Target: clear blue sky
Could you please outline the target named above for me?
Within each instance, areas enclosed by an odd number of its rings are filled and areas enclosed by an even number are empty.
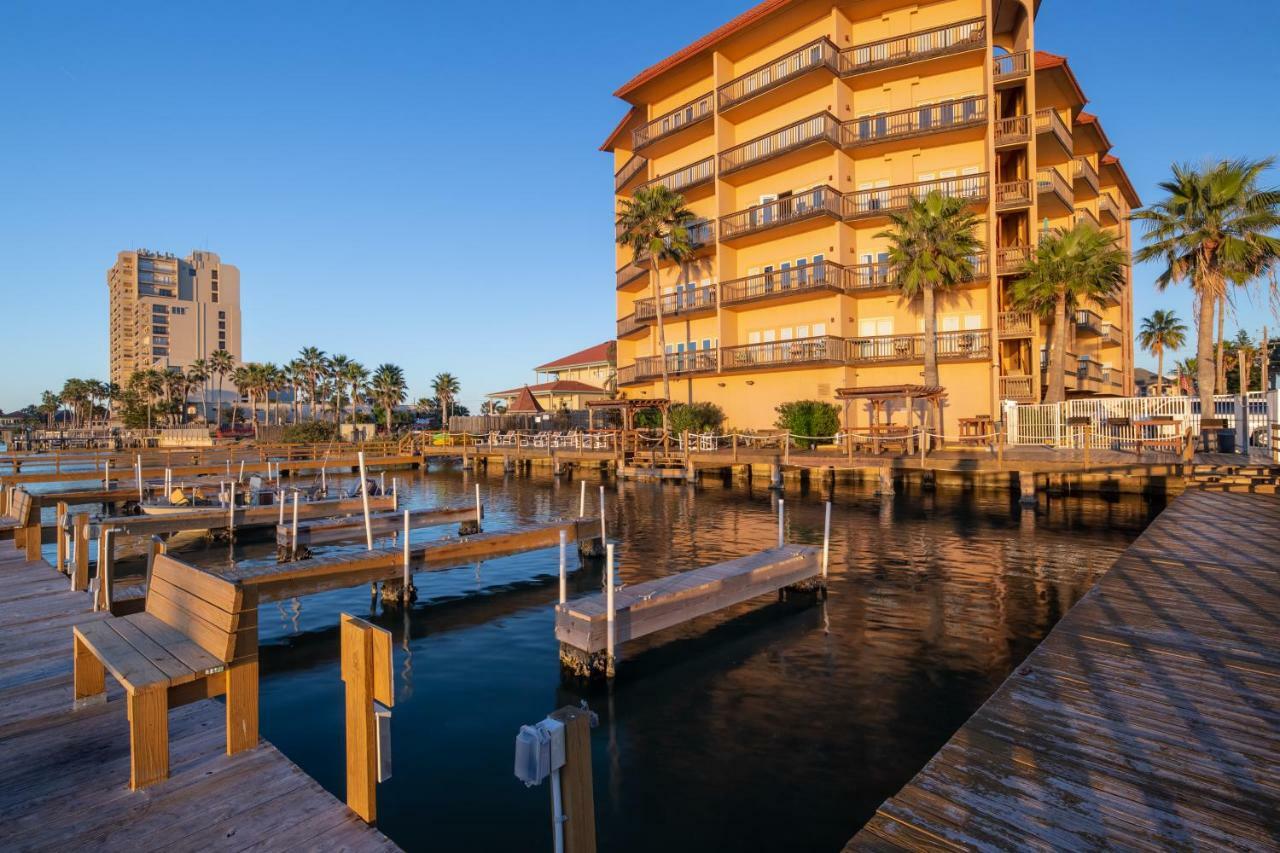
[[[0,7],[0,72],[5,118],[0,140],[0,306],[7,370],[0,378],[0,409],[26,405],[70,375],[106,378],[106,271],[118,250],[142,245],[184,254],[196,247],[215,251],[242,269],[245,356],[252,360],[284,362],[305,345],[405,367],[414,397],[426,392],[431,375],[446,369],[461,377],[464,402],[474,406],[485,392],[532,379],[531,366],[613,336],[611,161],[596,148],[624,110],[609,93],[633,74],[749,7],[747,2],[367,3],[324,2],[110,3],[9,0]],[[1274,38],[1280,14],[1272,3],[1250,3],[1248,14],[1215,15],[1201,2],[1118,3],[1113,0],[1044,0],[1037,29],[1041,48],[1067,55],[1140,193],[1149,200],[1171,161],[1273,153],[1280,149],[1280,120],[1262,83],[1274,77]],[[1186,293],[1154,296],[1149,286],[1154,270],[1138,270],[1137,314],[1168,305],[1191,319]],[[1265,319],[1262,305],[1241,312],[1255,333]]]

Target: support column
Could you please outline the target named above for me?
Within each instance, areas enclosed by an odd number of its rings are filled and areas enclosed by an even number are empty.
[[[1023,471],[1019,471],[1017,475],[1018,479],[1020,499],[1020,503],[1027,505],[1034,505],[1037,501],[1036,494],[1035,475],[1031,472]]]

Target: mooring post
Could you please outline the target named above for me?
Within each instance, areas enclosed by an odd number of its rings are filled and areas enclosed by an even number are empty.
[[[283,527],[284,521],[284,493],[277,487],[276,494],[276,502],[278,506],[278,525]]]
[[[614,558],[614,544],[606,544],[606,571],[605,575],[606,591],[607,625],[606,648],[606,677],[613,678],[615,671],[616,621],[615,597]]]
[[[411,512],[406,509],[403,514],[403,573],[402,590],[403,600],[407,606],[411,602],[413,590],[411,570],[410,529],[411,522],[410,518]]]
[[[481,531],[483,512],[480,493],[480,486],[477,482],[474,487],[475,500],[476,518],[475,524],[477,533]]]
[[[243,481],[245,465],[245,460],[242,458],[240,462],[239,471],[237,478],[237,482],[241,482]]]
[[[327,476],[326,467],[322,465],[321,474],[321,490],[322,496],[327,497]],[[277,467],[277,479],[279,476],[279,470]]]
[[[878,493],[882,495],[893,495],[894,489],[892,470],[889,465],[885,464],[879,467],[878,472]]]
[[[580,501],[579,516],[580,518],[585,517],[586,489],[587,485],[585,479],[580,482]]]
[[[562,817],[558,816],[563,826],[563,853],[596,853],[596,840],[593,793],[590,731],[592,712],[582,707],[566,706],[551,714],[549,718],[563,724],[565,737],[564,764],[559,771]]]
[[[144,492],[144,484],[143,482],[141,457],[140,454],[136,456],[136,472],[138,496],[140,506],[145,501]]]
[[[777,525],[777,547],[781,549],[784,545],[784,508],[785,502],[782,498],[778,500]]]
[[[1083,426],[1083,466],[1085,471],[1090,470],[1090,456],[1092,432],[1092,423],[1088,423]],[[1141,448],[1141,442],[1137,447]]]
[[[379,496],[384,497],[386,496],[385,470],[380,472],[379,487]]]
[[[1033,505],[1037,503],[1036,494],[1035,477],[1032,472],[1024,471],[1019,471],[1018,476],[1020,495],[1020,503],[1024,505]]]
[[[828,500],[825,504],[824,530],[823,539],[822,562],[822,576],[825,580],[828,575],[830,543],[830,530],[831,524],[832,502]]]
[[[782,469],[781,464],[773,463],[770,467],[770,484],[769,489],[777,491],[783,490]]]
[[[343,612],[340,627],[341,677],[345,685],[346,772],[346,800],[349,808],[368,823],[376,822],[376,785],[390,777],[390,708],[394,703],[392,676],[391,633]]]
[[[562,605],[566,603],[567,597],[567,532],[562,529],[559,533],[559,603]]]
[[[88,586],[89,550],[89,519],[87,514],[79,513],[74,516],[73,523],[73,552],[74,566],[72,573],[71,590],[76,591],[84,591]]]
[[[298,536],[299,495],[299,493],[296,488],[293,493],[292,512],[291,539],[291,559],[297,560]]]
[[[365,455],[363,451],[358,451],[358,464],[360,480],[360,488],[365,526],[367,550],[373,550],[373,543],[366,476]]]
[[[392,482],[392,491],[393,505],[392,510],[394,511],[399,509],[398,504],[398,477],[393,477]]]
[[[235,487],[236,483],[233,479],[230,483],[228,514],[229,512],[228,525],[228,530],[229,536],[234,534],[235,516]]]
[[[68,504],[62,500],[56,503],[56,525],[55,529],[56,535],[56,563],[55,568],[60,572],[66,571],[67,553],[66,519],[68,508]]]
[[[602,544],[607,543],[607,529],[605,515],[605,486],[601,485],[599,489],[600,496],[599,497],[600,522],[601,526],[601,540]]]
[[[103,486],[104,490],[110,490],[110,466],[111,462],[110,458],[106,458],[104,465],[104,469]]]

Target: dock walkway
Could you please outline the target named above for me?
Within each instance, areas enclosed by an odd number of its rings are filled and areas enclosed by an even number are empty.
[[[67,591],[67,579],[42,560],[29,562],[8,542],[0,542],[0,820],[6,850],[118,850],[136,853],[152,850],[397,850],[385,836],[368,826],[268,742],[230,757],[225,754],[224,707],[216,701],[200,701],[174,710],[169,717],[171,778],[142,791],[129,791],[129,730],[121,690],[110,678],[107,703],[72,711],[72,625],[106,617],[91,612],[88,594]]]
[[[845,851],[894,848],[967,849],[1277,849],[1280,839],[1280,497],[1191,490],[1174,500],[986,703],[899,793],[885,802]]]

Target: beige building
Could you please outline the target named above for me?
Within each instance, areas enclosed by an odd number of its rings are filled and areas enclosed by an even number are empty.
[[[526,389],[544,410],[583,410],[588,400],[608,399],[616,388],[616,341],[610,340],[535,367],[536,383],[488,394],[488,398],[511,407]]]
[[[116,263],[108,270],[109,308],[110,381],[124,386],[136,370],[182,368],[221,349],[227,350],[238,364],[242,360],[239,268],[222,262],[215,253],[194,251],[183,260],[171,254],[142,249],[119,252]]]

